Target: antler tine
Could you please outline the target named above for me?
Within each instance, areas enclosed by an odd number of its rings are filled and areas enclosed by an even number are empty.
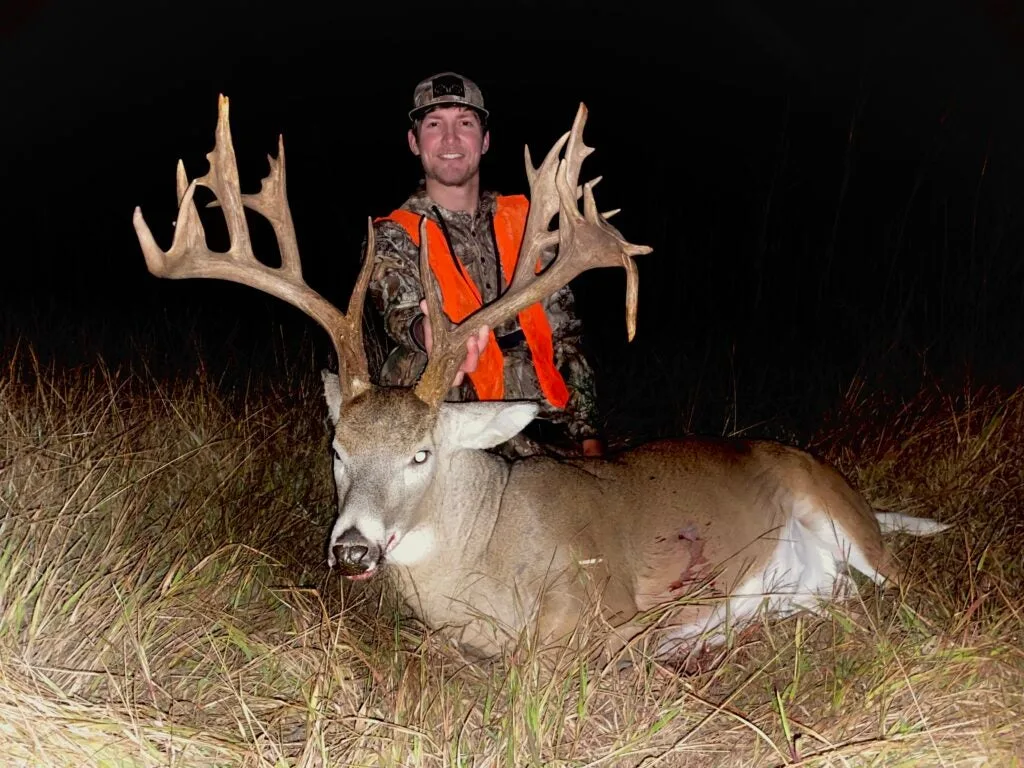
[[[429,264],[428,242],[425,216],[420,223],[419,237],[420,241],[419,258],[419,268],[429,317],[432,345],[429,361],[416,386],[415,393],[423,401],[433,406],[440,404],[451,385],[455,373],[465,354],[465,346],[460,347],[451,343],[450,324],[443,310],[438,288]]]
[[[362,315],[368,286],[372,275],[375,258],[375,236],[372,217],[367,217],[367,244],[363,262],[351,293],[346,313],[342,316],[345,322],[345,331],[336,335],[331,333],[338,356],[340,367],[345,360],[344,376],[340,377],[343,382],[347,381],[343,395],[350,397],[369,388],[370,381],[362,328]]]
[[[583,188],[584,211],[581,215],[575,203],[575,185],[571,184],[567,174],[556,179],[565,222],[560,222],[560,236],[559,253],[568,252],[585,263],[572,266],[575,271],[573,277],[590,268],[614,266],[622,266],[626,271],[626,319],[628,340],[632,341],[635,336],[638,303],[639,279],[638,269],[633,257],[651,253],[653,249],[649,246],[632,244],[625,240],[616,228],[607,222],[599,213],[593,194],[593,183],[586,183]]]
[[[583,161],[596,150],[592,147],[585,145],[582,139],[582,132],[588,116],[588,111],[585,105],[581,103],[576,114],[565,153],[565,161],[566,165],[565,172],[566,180],[572,190],[576,190]],[[596,185],[600,177],[591,183],[591,186]]]
[[[557,243],[557,234],[548,232],[552,220],[559,210],[559,202],[555,188],[555,178],[561,161],[559,157],[562,149],[570,137],[570,132],[566,132],[558,139],[537,168],[533,166],[528,144],[524,149],[526,170],[530,192],[530,208],[523,236],[523,244],[537,243],[536,251],[538,255],[545,248]],[[519,258],[515,272],[510,282],[511,287],[528,280],[536,264],[536,259]]]
[[[178,163],[176,182],[179,201],[177,224],[171,248],[165,252],[156,243],[139,207],[134,210],[133,223],[150,272],[156,276],[174,279],[195,278],[221,279],[250,286],[288,302],[314,319],[328,332],[337,352],[344,396],[353,397],[369,386],[368,368],[362,342],[361,308],[372,259],[367,259],[360,273],[347,316],[307,285],[302,278],[300,257],[286,193],[283,139],[279,137],[278,158],[269,157],[270,171],[256,195],[242,195],[229,124],[229,100],[222,94],[219,99],[215,147],[207,156],[211,168],[206,175],[188,182],[182,162]],[[200,185],[212,190],[225,217],[231,245],[224,254],[209,250],[194,201],[195,188]],[[283,260],[281,267],[275,269],[258,261],[253,252],[243,206],[248,206],[271,221]],[[369,243],[372,247],[372,223]]]
[[[282,273],[297,279],[302,279],[301,262],[298,251],[294,225],[286,195],[285,160],[283,136],[278,135],[278,154],[277,159],[268,153],[269,174],[262,180],[260,193],[242,195],[241,200],[244,205],[260,214],[269,220],[275,233],[281,253]]]

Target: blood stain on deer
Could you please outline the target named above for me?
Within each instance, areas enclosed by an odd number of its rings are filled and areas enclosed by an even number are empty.
[[[679,547],[686,559],[686,565],[681,572],[678,579],[670,583],[669,591],[674,592],[699,582],[703,579],[705,568],[710,563],[704,556],[705,541],[699,538],[697,526],[691,523],[677,532],[677,541],[680,542]]]

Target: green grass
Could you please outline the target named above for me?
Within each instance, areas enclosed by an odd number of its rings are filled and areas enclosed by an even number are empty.
[[[600,666],[563,650],[524,646],[489,665],[474,664],[400,612],[387,586],[351,587],[325,568],[324,542],[334,509],[322,399],[314,366],[295,365],[284,375],[233,389],[204,370],[173,381],[99,364],[61,370],[44,368],[23,348],[0,376],[0,743],[5,765],[104,766],[937,766],[1020,765],[1024,749],[1024,599],[1021,558],[1024,540],[1024,389],[947,391],[925,382],[906,400],[854,381],[807,444],[837,464],[878,507],[937,517],[955,527],[940,538],[894,541],[912,576],[901,592],[880,592],[868,585],[825,617],[803,615],[762,623],[684,674],[639,655],[633,667]],[[599,643],[600,627],[583,621],[581,641]]]

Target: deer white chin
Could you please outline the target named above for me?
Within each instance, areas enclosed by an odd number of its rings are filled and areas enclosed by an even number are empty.
[[[420,562],[430,556],[435,548],[435,538],[433,530],[425,526],[420,526],[400,536],[396,536],[394,541],[385,552],[385,556],[388,561],[400,565],[410,566]]]

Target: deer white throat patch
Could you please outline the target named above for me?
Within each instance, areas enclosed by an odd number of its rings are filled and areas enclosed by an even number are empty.
[[[418,527],[406,533],[396,545],[386,553],[386,558],[396,564],[408,566],[413,565],[427,558],[435,550],[435,537],[433,531],[427,527]]]

